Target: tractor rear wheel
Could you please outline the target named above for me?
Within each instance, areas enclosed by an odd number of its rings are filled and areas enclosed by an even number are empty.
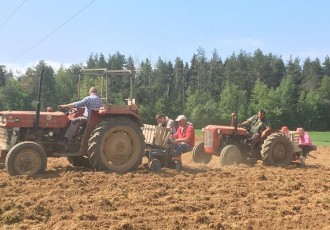
[[[205,154],[204,147],[204,143],[202,142],[198,142],[194,147],[192,151],[192,158],[195,163],[203,163],[207,164],[211,161],[212,157],[213,156],[206,153]]]
[[[126,117],[111,117],[100,123],[93,132],[89,141],[88,154],[92,167],[99,171],[111,171],[120,173],[124,173],[129,171],[136,170],[138,166],[142,161],[145,149],[144,137],[141,129],[136,122]]]
[[[28,141],[24,141],[26,142],[21,142],[13,146],[7,154],[5,162],[5,166],[9,174],[13,176],[18,175],[32,175],[39,174],[44,172],[47,165],[47,156],[44,148],[40,145],[34,142]]]
[[[241,161],[241,153],[239,149],[239,148],[234,145],[226,145],[222,150],[220,154],[220,162],[222,166],[228,165],[239,164]]]
[[[261,154],[263,161],[264,164],[270,166],[286,166],[290,165],[293,158],[293,148],[292,144],[288,138],[286,136],[279,133],[274,133],[270,135],[269,135],[262,145]]]

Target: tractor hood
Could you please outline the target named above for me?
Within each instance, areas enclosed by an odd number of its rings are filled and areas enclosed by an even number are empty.
[[[229,135],[234,133],[235,127],[231,126],[227,126],[213,125],[209,125],[205,127],[204,130],[207,130],[216,132],[220,134],[220,133],[224,135]],[[247,130],[243,128],[239,128],[238,126],[237,131],[237,135],[242,136],[240,135],[244,136],[247,135]]]
[[[0,111],[0,126],[7,127],[34,127],[34,124],[36,113],[35,111]],[[62,112],[58,111],[54,112],[40,112],[40,116],[39,125],[40,128],[62,128],[66,127],[69,121],[67,115]]]

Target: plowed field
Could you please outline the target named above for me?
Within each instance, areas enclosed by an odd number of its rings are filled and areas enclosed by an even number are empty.
[[[180,172],[170,169],[163,169],[158,173],[153,173],[141,166],[138,171],[121,175],[113,173],[95,172],[89,169],[70,166],[65,158],[49,159],[45,174],[32,177],[23,176],[13,177],[9,176],[4,169],[0,170],[0,229],[330,229],[330,148],[319,146],[317,151],[312,153],[318,159],[308,158],[306,162],[307,167],[303,168],[295,166],[286,168],[266,167],[260,161],[254,166],[241,165],[235,166],[221,167],[216,156],[208,165],[195,164],[191,160],[191,153],[186,153],[183,157],[184,170]]]

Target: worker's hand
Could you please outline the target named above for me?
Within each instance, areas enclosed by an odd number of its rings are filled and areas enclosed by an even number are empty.
[[[60,109],[63,109],[65,107],[62,105],[58,105],[59,110]]]
[[[171,138],[170,137],[167,141],[167,144],[172,145],[170,144],[175,144],[174,140]]]

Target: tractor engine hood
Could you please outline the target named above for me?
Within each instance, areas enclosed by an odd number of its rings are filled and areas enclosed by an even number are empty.
[[[34,124],[36,113],[35,111],[0,111],[0,126],[5,127],[34,127]],[[68,125],[69,120],[66,114],[62,112],[58,111],[54,112],[40,112],[40,116],[39,125],[40,128],[64,128]]]
[[[204,130],[209,130],[213,132],[225,135],[229,135],[234,134],[235,128],[232,126],[227,126],[213,125],[209,125],[205,127]],[[243,128],[237,128],[237,135],[242,136],[248,135],[247,134],[247,130]]]

